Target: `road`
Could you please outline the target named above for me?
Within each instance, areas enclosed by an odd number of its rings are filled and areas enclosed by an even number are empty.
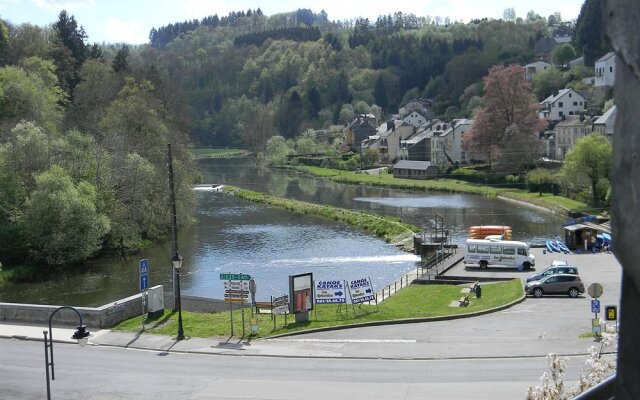
[[[51,399],[81,400],[120,399],[194,399],[202,400],[225,399],[325,399],[329,398],[378,399],[457,399],[469,397],[476,399],[522,399],[527,386],[536,384],[546,362],[543,358],[471,359],[459,360],[370,360],[343,358],[335,359],[225,356],[157,352],[95,346],[80,347],[72,344],[55,344],[55,356],[56,380],[51,382]],[[0,353],[2,357],[0,368],[0,398],[22,400],[45,398],[44,352],[42,342],[0,339]],[[576,358],[570,364],[570,371],[579,371],[581,362]],[[576,379],[573,373],[568,379]]]

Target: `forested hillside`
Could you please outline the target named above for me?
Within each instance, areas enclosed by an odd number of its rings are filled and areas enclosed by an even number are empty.
[[[268,16],[258,9],[170,24],[152,29],[148,45],[91,44],[80,23],[63,10],[51,26],[19,25],[0,19],[0,243],[13,245],[0,247],[0,261],[14,263],[27,261],[55,265],[79,262],[105,249],[131,249],[166,235],[168,224],[166,169],[166,143],[173,143],[178,181],[179,217],[188,219],[193,201],[188,187],[195,179],[186,149],[190,142],[195,145],[244,147],[261,153],[270,137],[296,138],[309,129],[318,129],[351,121],[355,114],[372,113],[381,119],[397,111],[401,104],[412,98],[432,98],[437,118],[470,117],[484,94],[482,79],[493,65],[525,64],[533,60],[536,40],[549,34],[550,26],[562,21],[557,13],[545,19],[531,10],[524,19],[507,12],[501,20],[478,19],[466,24],[399,12],[372,20],[331,21],[326,13],[303,10]],[[594,58],[607,47],[588,33],[600,0],[587,0],[578,21],[579,33],[572,48],[586,48]],[[539,97],[582,76],[570,70],[564,75],[546,77],[533,87]]]

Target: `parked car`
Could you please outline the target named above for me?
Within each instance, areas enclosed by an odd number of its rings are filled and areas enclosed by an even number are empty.
[[[547,268],[539,273],[534,274],[527,277],[526,282],[536,281],[541,279],[547,276],[559,274],[565,274],[578,275],[578,268],[573,266],[553,266]]]
[[[525,285],[525,290],[526,294],[532,295],[537,298],[541,297],[545,294],[566,294],[571,297],[574,298],[585,291],[584,284],[579,275],[563,274],[559,274],[555,275],[549,275],[537,281],[531,281]]]

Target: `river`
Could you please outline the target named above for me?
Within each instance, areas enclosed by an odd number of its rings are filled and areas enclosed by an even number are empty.
[[[182,294],[210,298],[223,299],[224,287],[218,276],[222,273],[245,273],[255,278],[258,286],[257,299],[264,300],[287,293],[289,275],[312,271],[316,280],[345,280],[370,277],[376,291],[415,267],[419,257],[401,251],[371,235],[323,218],[297,214],[259,204],[250,203],[223,193],[204,190],[197,190],[196,224],[181,230],[179,236],[179,249],[184,258],[181,283]],[[433,229],[435,212],[440,215],[455,244],[464,242],[467,226],[483,224],[512,225],[514,240],[538,242],[561,233],[562,218],[502,200],[475,195],[453,194],[437,192],[418,192],[360,185],[347,185],[319,179],[288,171],[255,168],[250,158],[204,160],[199,163],[204,183],[229,184],[278,196],[396,216],[425,230]],[[159,243],[132,256],[96,259],[86,264],[81,273],[70,273],[48,282],[24,284],[9,284],[0,290],[0,301],[81,306],[97,306],[138,293],[138,260],[148,258],[150,286],[164,284],[166,290],[171,291],[170,243]]]

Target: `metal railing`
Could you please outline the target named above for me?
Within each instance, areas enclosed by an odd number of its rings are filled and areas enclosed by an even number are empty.
[[[420,263],[416,268],[415,272],[408,273],[391,283],[383,287],[381,291],[376,294],[376,304],[383,301],[405,287],[410,285],[415,279],[424,277],[426,275],[429,277],[438,275],[444,268],[442,264],[448,259],[457,253],[457,248],[444,248],[444,247],[427,260]]]

